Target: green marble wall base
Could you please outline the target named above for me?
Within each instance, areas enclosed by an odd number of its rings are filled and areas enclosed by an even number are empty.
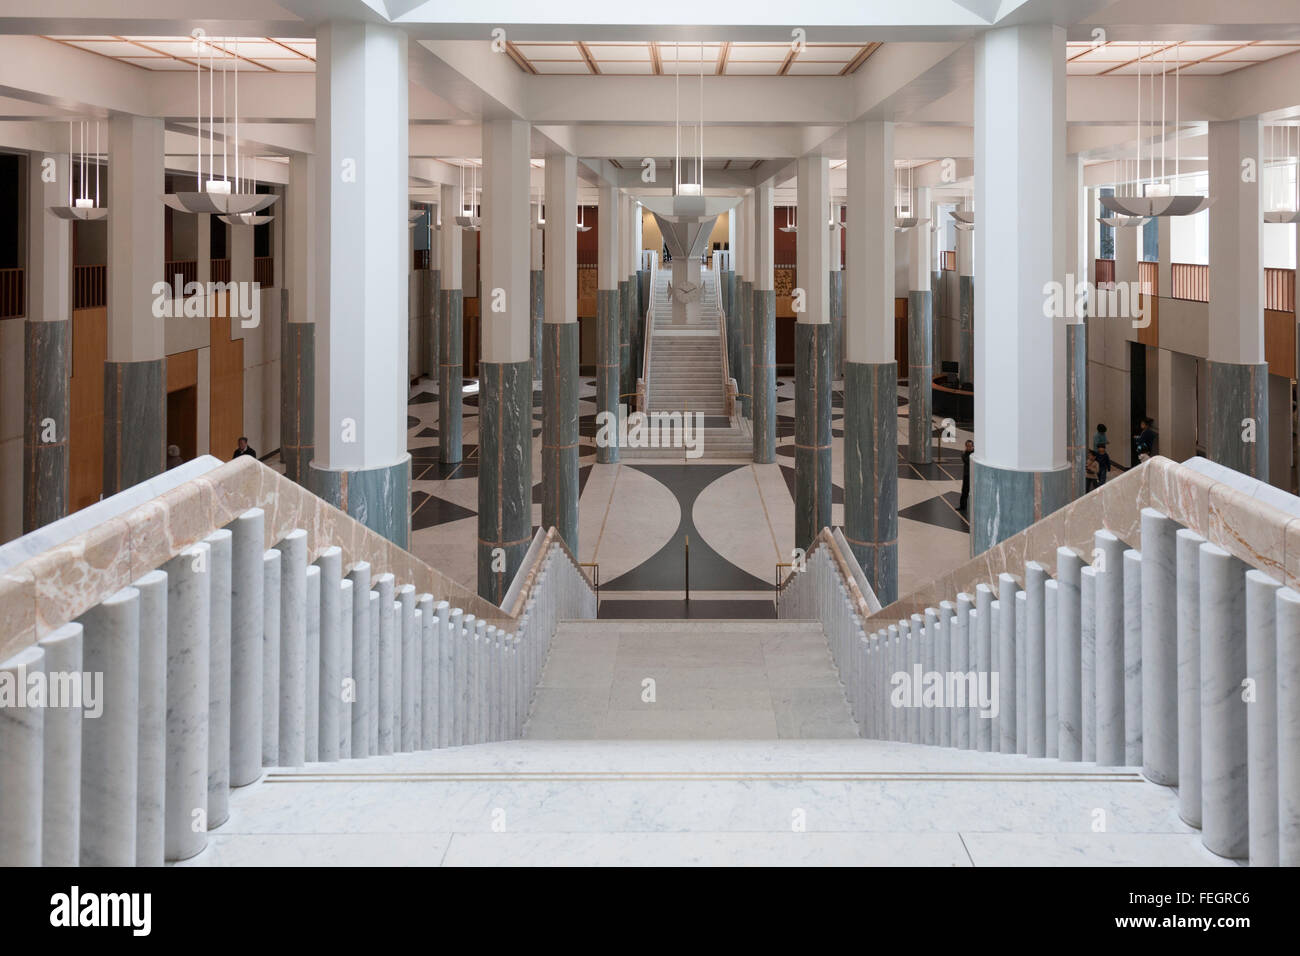
[[[544,270],[530,270],[530,355],[532,366],[532,375],[534,382],[543,378],[542,367],[544,307]]]
[[[943,275],[942,271],[934,271],[932,275],[931,289],[933,294],[932,311],[932,367],[936,369],[942,369],[941,332],[945,311]]]
[[[578,404],[578,365],[579,327],[576,322],[566,323],[545,323],[543,331],[542,524],[545,528],[555,527],[570,549],[576,554],[578,547],[579,453]]]
[[[1026,471],[998,468],[981,462],[977,456],[972,456],[970,501],[971,515],[971,556],[979,555],[997,543],[1016,534],[1070,502],[1071,468],[1067,465],[1048,471]]]
[[[723,309],[729,317],[733,311],[735,275],[734,270],[725,270],[720,273],[719,280],[719,292]],[[730,335],[730,326],[727,327]]]
[[[1247,365],[1209,361],[1207,366],[1209,391],[1207,433],[1207,458],[1265,482],[1269,481],[1268,441],[1269,437],[1268,364]]]
[[[280,450],[281,458],[285,466],[285,476],[300,484],[306,485],[309,466],[314,453],[315,368],[314,323],[282,321],[281,326]]]
[[[456,463],[462,460],[463,360],[462,342],[463,334],[463,291],[459,289],[443,289],[440,296],[439,321],[439,460],[444,463]]]
[[[831,373],[834,380],[841,380],[844,375],[843,345],[845,313],[845,272],[841,270],[834,270],[829,273],[829,302],[831,331]]]
[[[404,455],[402,460],[393,465],[359,470],[330,470],[310,464],[308,487],[316,495],[403,549],[410,549],[410,482],[411,460],[409,455]]]
[[[755,291],[753,297],[754,318],[752,323],[753,335],[752,359],[753,415],[753,460],[757,463],[771,463],[775,461],[776,437],[775,304],[775,293],[771,289]]]
[[[637,296],[637,305],[633,323],[633,355],[634,379],[644,377],[645,373],[643,366],[646,330],[645,319],[651,293],[650,284],[650,273],[647,269],[636,272]]]
[[[737,363],[734,367],[733,376],[737,382],[740,415],[752,419],[752,361],[753,285],[749,280],[739,282],[737,291],[740,299],[739,318],[739,334]]]
[[[908,460],[922,465],[932,461],[932,379],[933,375],[932,354],[932,293],[928,291],[910,291],[909,296],[908,348],[909,366],[908,374],[909,390],[908,417],[909,421],[908,444]]]
[[[1086,454],[1088,441],[1087,422],[1087,326],[1082,322],[1066,324],[1067,358],[1067,458],[1071,470],[1069,497],[1075,499],[1083,495],[1086,489]]]
[[[104,394],[103,495],[107,497],[163,472],[166,458],[166,424],[165,359],[160,359],[135,362],[105,362]]]
[[[596,396],[596,412],[598,417],[604,412],[606,417],[597,419],[598,430],[603,421],[611,425],[607,432],[609,440],[597,444],[597,463],[613,463],[619,461],[619,449],[617,443],[617,431],[619,396],[619,304],[620,298],[618,290],[601,290],[597,289]]]
[[[23,530],[29,532],[67,515],[69,488],[69,446],[68,439],[70,412],[69,367],[71,352],[71,323],[67,319],[54,321],[25,321],[24,326],[24,426]]]
[[[480,362],[480,403],[478,505],[478,594],[495,604],[500,604],[521,565],[531,541],[532,395],[531,360],[511,363]]]
[[[722,276],[722,287],[724,295],[724,311],[726,319],[727,351],[728,370],[730,376],[739,380],[738,372],[741,341],[740,336],[740,326],[739,305],[736,294],[736,281],[734,272],[724,272]]]
[[[830,327],[828,323],[809,323],[797,322],[795,333],[796,453],[795,512],[795,546],[806,550],[822,528],[830,526],[832,522]]]
[[[883,607],[897,599],[898,479],[897,434],[897,363],[845,363],[844,472],[845,496],[843,532],[856,558]]]
[[[959,276],[959,317],[960,321],[959,334],[959,381],[964,384],[973,382],[974,354],[973,304],[974,306],[973,276]]]

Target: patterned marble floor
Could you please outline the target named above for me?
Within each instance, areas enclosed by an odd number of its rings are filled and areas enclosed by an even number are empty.
[[[789,562],[794,536],[794,379],[778,379],[777,463],[768,465],[709,461],[595,464],[594,380],[584,376],[579,387],[580,450],[579,560],[600,564],[603,616],[675,618],[684,614],[685,544],[690,539],[691,617],[771,616],[772,585],[778,562]],[[463,430],[464,462],[454,466],[437,462],[437,386],[424,379],[412,391],[407,424],[412,458],[413,551],[470,588],[476,584],[478,394],[476,381],[466,381]],[[905,462],[908,421],[906,385],[899,387],[899,594],[968,559],[968,524],[957,511],[961,473],[958,451],[969,434],[958,430],[954,443],[942,446],[938,463],[916,467]],[[843,394],[837,390],[833,397],[833,522],[843,521]],[[541,393],[534,387],[533,523],[541,522]],[[938,436],[941,422],[931,423]]]

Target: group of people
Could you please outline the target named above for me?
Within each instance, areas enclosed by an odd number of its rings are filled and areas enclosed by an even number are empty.
[[[1112,465],[1108,450],[1107,426],[1099,423],[1087,453],[1088,457],[1086,468],[1087,489],[1091,490],[1105,483]],[[1139,463],[1145,461],[1155,453],[1157,437],[1154,427],[1154,420],[1149,417],[1143,417],[1138,433],[1134,437],[1134,460]]]

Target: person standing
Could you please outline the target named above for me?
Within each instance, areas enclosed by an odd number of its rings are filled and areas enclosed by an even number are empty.
[[[1096,432],[1092,440],[1092,451],[1095,457],[1097,465],[1097,486],[1103,485],[1107,479],[1110,463],[1108,452],[1107,427],[1103,424],[1098,424]]]
[[[958,512],[966,514],[967,510],[970,484],[970,459],[974,450],[974,442],[968,439],[965,443],[965,448],[962,454],[963,472]]]
[[[242,436],[238,439],[237,448],[232,458],[237,458],[241,456],[252,456],[256,458],[256,451],[249,445],[247,437]]]

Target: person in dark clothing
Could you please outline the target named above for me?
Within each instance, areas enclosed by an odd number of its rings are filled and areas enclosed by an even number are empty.
[[[1142,419],[1141,428],[1135,439],[1136,460],[1141,461],[1145,460],[1144,456],[1149,457],[1155,454],[1157,437],[1153,427],[1153,419],[1147,417]]]
[[[238,440],[238,446],[231,459],[243,456],[252,456],[256,458],[256,452],[248,443],[248,439],[242,435]]]
[[[1107,429],[1104,424],[1097,425],[1097,431],[1092,440],[1092,453],[1094,454],[1097,466],[1097,479],[1096,483],[1098,486],[1105,483],[1110,469],[1110,462],[1108,451]]]
[[[964,515],[967,511],[970,483],[970,459],[974,450],[974,444],[972,440],[967,440],[962,454],[963,472],[959,506],[958,510]]]

